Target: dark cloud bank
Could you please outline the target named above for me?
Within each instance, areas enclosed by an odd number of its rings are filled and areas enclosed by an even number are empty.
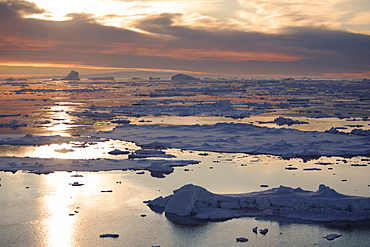
[[[341,31],[313,28],[290,28],[279,34],[268,34],[216,28],[202,29],[178,25],[173,21],[182,14],[164,14],[149,16],[136,22],[136,27],[152,34],[139,33],[127,29],[104,26],[96,22],[88,14],[71,14],[72,20],[57,22],[27,18],[23,15],[43,13],[34,3],[19,1],[0,1],[0,60],[3,64],[7,62],[32,63],[50,63],[94,66],[98,67],[145,68],[173,70],[183,70],[209,73],[240,74],[276,74],[316,76],[326,73],[364,73],[369,71],[370,43],[370,36]],[[298,58],[291,61],[260,61],[257,56],[252,60],[247,61],[207,58],[218,51],[224,51],[274,53],[287,55]],[[177,49],[188,50],[199,59],[194,59],[187,57],[186,53],[182,55],[170,54],[175,53]]]

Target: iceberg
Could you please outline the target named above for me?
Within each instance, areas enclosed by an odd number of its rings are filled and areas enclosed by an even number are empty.
[[[172,82],[173,81],[185,81],[198,80],[197,78],[184,74],[178,74],[171,77]]]
[[[80,80],[79,75],[80,74],[76,71],[72,70],[71,71],[66,77],[62,78],[62,80]]]
[[[240,194],[231,194],[227,195],[210,193],[207,189],[191,184],[187,184],[176,190],[174,190],[174,194],[164,197],[159,197],[153,200],[146,201],[147,205],[154,210],[157,208],[163,208],[166,214],[172,214],[180,216],[189,216],[196,219],[209,220],[225,220],[229,219],[249,216],[270,217],[281,217],[293,219],[298,219],[321,222],[340,221],[358,221],[370,219],[370,197],[366,197],[352,196],[341,194],[327,186],[321,184],[317,191],[307,191],[300,188],[294,188],[282,186],[275,188],[263,191]],[[267,234],[268,228],[259,230],[261,234]]]

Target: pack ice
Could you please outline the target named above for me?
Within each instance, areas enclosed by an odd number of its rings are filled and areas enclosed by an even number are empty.
[[[321,156],[343,156],[370,155],[370,145],[369,136],[351,134],[343,135],[314,131],[300,131],[292,129],[279,129],[255,126],[251,124],[233,123],[219,123],[212,125],[124,125],[118,126],[112,131],[93,133],[90,134],[100,138],[120,138],[121,140],[134,141],[139,145],[150,146],[151,142],[166,148],[174,148],[203,151],[226,152],[234,152],[258,154],[265,154],[278,155],[284,158],[293,158],[295,157],[307,159],[317,158]]]

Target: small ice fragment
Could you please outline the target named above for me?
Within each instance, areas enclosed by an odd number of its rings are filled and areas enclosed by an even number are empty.
[[[305,168],[302,170],[307,171],[319,171],[323,169],[319,168]]]
[[[210,154],[208,153],[200,153],[197,155],[202,156],[208,156]]]
[[[63,149],[58,149],[54,150],[55,152],[62,153],[74,152],[74,150],[72,149],[61,148]]]
[[[123,124],[128,124],[132,121],[128,120],[123,119],[119,120],[115,120],[111,121],[112,123]]]
[[[289,166],[290,167],[285,167],[285,170],[297,170],[298,168],[297,167],[293,167]]]
[[[335,240],[333,239],[343,236],[340,234],[329,234],[324,237],[325,238],[328,240]]]
[[[237,239],[236,237],[236,242],[246,242],[249,240],[246,238],[242,237],[238,237]]]
[[[108,152],[108,154],[115,155],[128,154],[131,152],[124,150],[115,149],[113,150]]]
[[[263,228],[265,229],[261,229],[258,231],[262,234],[266,234],[268,232],[268,228]]]
[[[100,237],[111,237],[115,238],[119,237],[119,234],[101,234]]]
[[[76,174],[71,175],[71,177],[83,177],[83,175],[79,174],[78,175],[76,171]]]
[[[366,164],[351,164],[351,166],[358,167],[364,167],[368,165]]]
[[[85,184],[81,184],[78,182],[74,182],[70,185],[75,186],[81,186]]]

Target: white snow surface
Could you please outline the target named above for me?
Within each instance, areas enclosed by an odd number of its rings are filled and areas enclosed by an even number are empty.
[[[316,192],[306,191],[299,188],[294,189],[290,187],[282,186],[264,191],[241,194],[234,194],[224,195],[211,193],[204,188],[191,184],[187,184],[176,190],[174,190],[174,194],[164,197],[159,197],[151,201],[146,201],[150,207],[162,207],[166,213],[175,214],[181,216],[191,216],[198,219],[211,220],[223,220],[246,216],[274,216],[324,222],[331,221],[356,221],[370,219],[370,198],[366,197],[350,196],[341,194],[327,186],[321,184]],[[268,210],[268,214],[264,213]]]
[[[203,151],[232,152],[259,154],[269,154],[282,156],[285,158],[291,158],[295,157],[304,158],[316,158],[322,156],[370,155],[370,137],[358,135],[340,135],[329,133],[313,131],[300,131],[292,129],[279,129],[255,126],[256,125],[237,123],[218,123],[214,125],[127,125],[117,126],[114,130],[105,132],[91,133],[89,134],[101,138],[112,138],[135,142],[139,145],[150,147],[151,145],[172,148]]]
[[[235,118],[242,118],[261,113],[271,112],[271,110],[265,109],[237,109],[237,107],[228,100],[221,100],[214,102],[190,101],[183,100],[179,101],[171,100],[161,100],[159,101],[140,101],[133,105],[125,105],[109,107],[100,107],[93,105],[89,109],[96,110],[100,109],[103,110],[109,110],[116,114],[121,114],[129,116],[136,115],[144,116],[146,115],[163,116],[167,115],[186,116],[221,116]],[[151,94],[152,97],[169,97],[175,93],[171,92],[172,93],[160,94]],[[180,95],[177,91],[176,96],[186,96],[184,95]],[[187,103],[185,104],[172,104],[177,102],[178,103]]]
[[[12,134],[6,135],[7,134],[3,135],[0,135],[0,145],[44,145],[56,143],[67,143],[71,141],[104,141],[104,140],[92,138],[90,137],[66,137],[57,135],[53,136],[43,136],[27,134],[25,135]]]
[[[0,157],[0,170],[14,172],[21,170],[25,170],[33,172],[50,173],[56,171],[97,171],[120,170],[149,170],[158,167],[166,168],[166,171],[173,171],[173,166],[185,166],[191,164],[196,164],[200,162],[192,160],[157,160],[143,159],[137,160],[127,159],[123,160],[109,159],[93,159],[89,160],[73,159],[56,159],[34,158],[3,157]]]

